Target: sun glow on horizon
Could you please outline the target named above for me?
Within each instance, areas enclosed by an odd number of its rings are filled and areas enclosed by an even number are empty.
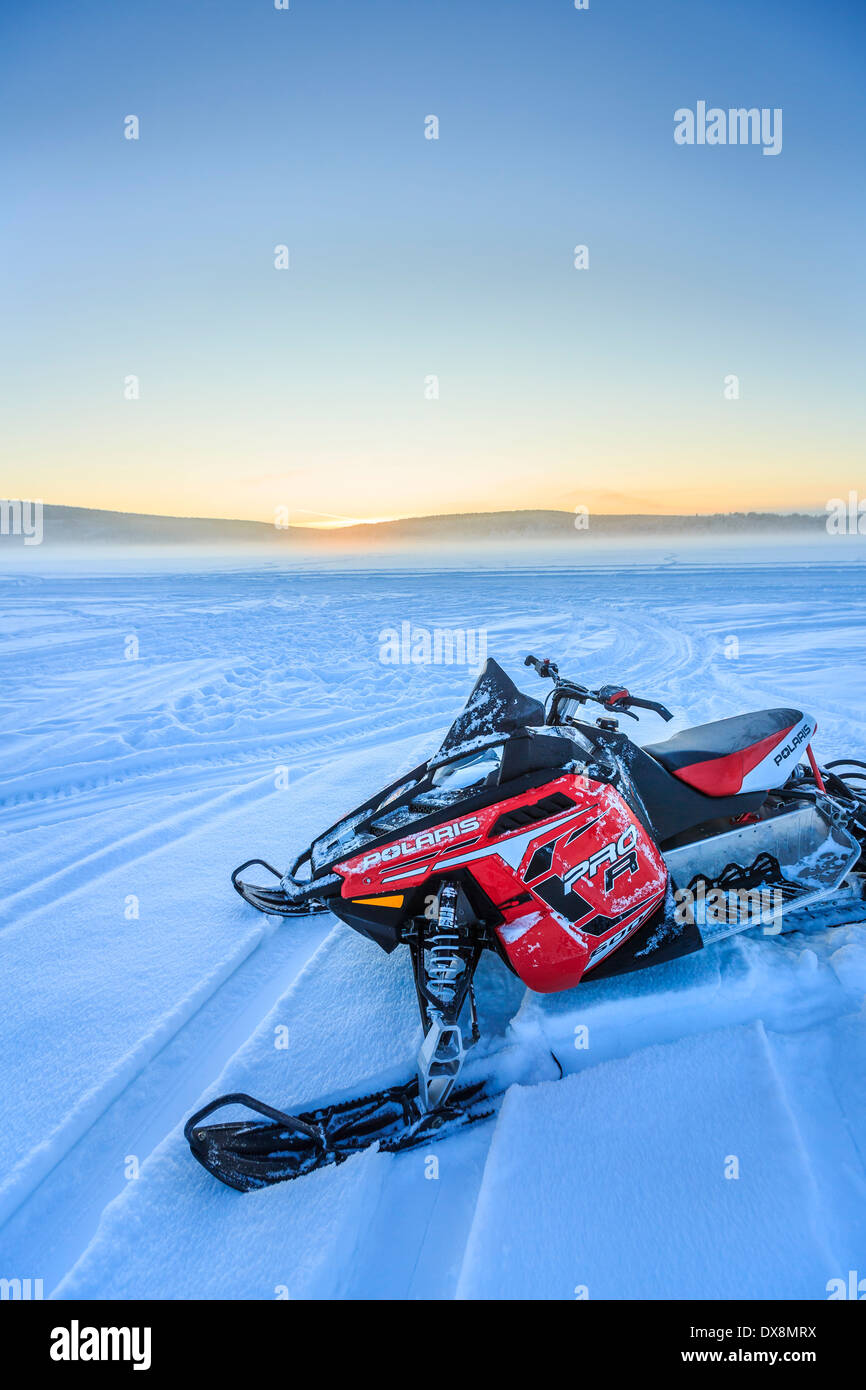
[[[309,521],[301,521],[292,516],[289,523],[294,527],[300,529],[309,529],[336,530],[359,525],[370,525],[405,519],[401,516],[387,515],[368,517],[348,517],[337,514],[321,513],[311,513],[324,519]],[[301,514],[305,514],[305,509],[301,509]]]

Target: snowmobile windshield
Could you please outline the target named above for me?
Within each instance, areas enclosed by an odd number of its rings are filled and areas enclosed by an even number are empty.
[[[505,739],[530,725],[544,725],[544,708],[540,702],[522,694],[498,664],[490,658],[478,678],[467,703],[450,728],[434,757],[422,769],[343,819],[317,839],[311,847],[311,862],[314,872],[357,853],[370,842],[385,835],[401,833],[425,817],[456,805],[485,786],[495,785],[499,776]]]
[[[453,807],[486,785],[494,785],[499,777],[503,747],[501,743],[439,766],[431,775],[426,775],[416,783],[406,783],[383,797],[379,803],[351,814],[318,839],[312,847],[313,869],[356,853],[373,840],[390,833],[397,834],[437,811]]]
[[[457,754],[480,749],[521,728],[544,725],[544,709],[541,702],[523,694],[494,660],[489,659],[478,679],[464,708],[455,720],[434,757],[430,761],[430,766],[434,767]]]

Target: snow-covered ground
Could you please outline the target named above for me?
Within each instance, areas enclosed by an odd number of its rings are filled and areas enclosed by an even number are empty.
[[[644,974],[591,983],[560,997],[531,996],[491,957],[478,975],[485,1036],[536,1060],[555,1050],[568,1075],[548,1081],[543,1065],[510,1090],[497,1118],[434,1146],[438,1177],[423,1148],[398,1156],[369,1153],[296,1182],[244,1197],[225,1189],[193,1162],[180,1132],[184,1118],[209,1095],[244,1089],[285,1108],[404,1079],[420,1035],[408,963],[402,950],[390,956],[325,916],[279,925],[248,908],[230,889],[230,869],[253,854],[284,867],[313,834],[437,744],[475,679],[465,666],[383,664],[379,634],[402,625],[485,630],[488,650],[530,691],[541,683],[521,666],[525,651],[550,656],[587,684],[617,680],[674,708],[678,727],[767,705],[798,705],[819,718],[819,754],[866,756],[866,599],[862,563],[594,566],[587,571],[308,573],[263,569],[5,577],[0,614],[0,981],[0,1277],[43,1279],[45,1292],[88,1297],[789,1297],[826,1298],[826,1281],[866,1267],[866,926],[854,925],[774,938],[753,933]],[[636,738],[659,738],[658,722],[645,715]]]

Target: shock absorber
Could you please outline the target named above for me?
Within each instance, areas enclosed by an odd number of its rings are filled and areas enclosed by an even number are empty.
[[[453,1004],[466,963],[460,948],[460,937],[457,925],[458,890],[452,883],[446,883],[440,893],[438,903],[438,919],[434,930],[426,938],[427,956],[426,969],[428,989],[446,1009]]]
[[[446,1103],[460,1072],[468,1049],[479,1036],[472,981],[481,951],[480,936],[458,923],[459,889],[455,884],[446,881],[440,888],[435,922],[424,922],[413,948],[413,967],[425,1036],[418,1057],[419,1102],[423,1111],[436,1110]],[[467,995],[470,1003],[471,1040],[465,1040],[459,1020]]]

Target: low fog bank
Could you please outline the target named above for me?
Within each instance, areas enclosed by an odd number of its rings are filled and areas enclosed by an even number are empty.
[[[633,538],[629,542],[583,538],[568,545],[526,542],[400,547],[363,550],[315,552],[292,548],[277,552],[237,545],[213,546],[62,546],[46,542],[37,547],[0,547],[0,575],[83,574],[174,571],[183,572],[248,569],[291,572],[464,570],[619,568],[691,568],[696,566],[866,563],[866,537],[806,537],[794,535],[758,535],[730,540],[707,539]]]
[[[626,516],[565,512],[494,512],[406,518],[325,530],[253,521],[235,521],[204,517],[168,517],[41,504],[37,513],[28,513],[19,526],[5,525],[0,532],[0,567],[12,569],[87,563],[98,568],[130,562],[148,567],[163,564],[259,563],[309,567],[450,566],[569,566],[609,562],[613,552],[627,563],[647,563],[652,559],[695,562],[725,555],[760,563],[764,557],[859,557],[861,537],[855,534],[829,534],[824,514],[727,513],[708,516]]]
[[[27,534],[0,534],[0,572],[106,572],[124,570],[263,568],[316,570],[545,567],[636,566],[861,562],[866,556],[866,536],[829,533],[824,515],[729,514],[709,516],[582,516],[567,512],[510,512],[414,518],[325,530],[242,521],[141,515],[45,505],[38,528]]]

